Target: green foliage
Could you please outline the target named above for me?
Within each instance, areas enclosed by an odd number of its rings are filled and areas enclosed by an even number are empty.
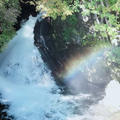
[[[110,0],[108,1],[110,5],[112,5],[116,4],[118,0]]]
[[[56,44],[58,43],[57,47],[55,48],[60,48],[60,44],[61,44],[61,48],[64,49],[66,49],[70,47],[75,45],[76,46],[85,46],[89,44],[93,44],[92,37],[92,35],[90,34],[88,35],[89,28],[87,28],[85,24],[84,25],[83,21],[78,19],[78,15],[80,15],[76,13],[70,16],[67,16],[65,20],[63,21],[59,18],[54,21],[53,24],[54,29],[55,33]]]
[[[38,11],[42,10],[40,11],[46,11],[47,14],[45,15],[50,16],[55,19],[59,16],[61,16],[61,19],[64,20],[65,20],[67,16],[71,15],[75,12],[79,11],[79,0],[73,0],[75,1],[71,0],[38,0],[34,2],[32,1],[30,2],[31,4],[36,5],[36,10]]]
[[[77,34],[77,32],[76,28],[78,21],[77,16],[75,15],[71,15],[73,16],[68,16],[64,22],[63,34],[63,38],[65,42],[70,42],[71,38],[72,37],[74,37],[72,36]]]
[[[90,16],[92,14],[95,18],[93,28],[97,35],[102,37],[102,40],[108,40],[110,43],[112,39],[115,39],[118,34],[118,32],[120,29],[120,24],[118,20],[118,19],[120,15],[120,1],[118,0],[105,0],[107,1],[101,0],[93,0],[87,1],[89,0],[84,0],[82,4],[80,6],[82,10],[82,15],[85,16]]]
[[[0,52],[3,51],[4,48],[8,46],[7,45],[9,41],[15,34],[15,30],[13,29],[9,30],[7,30],[3,32],[0,36]]]
[[[36,10],[38,11],[42,10],[47,12],[46,16],[50,16],[55,19],[60,16],[63,21],[64,19],[64,22],[60,21],[64,24],[62,24],[64,27],[65,28],[61,27],[62,31],[63,40],[69,42],[73,41],[71,40],[80,38],[78,42],[82,42],[82,46],[98,43],[99,40],[102,40],[111,42],[112,39],[115,39],[118,34],[118,32],[120,29],[119,16],[120,18],[120,0],[88,0],[63,0],[38,0],[30,3],[36,5]],[[88,22],[85,22],[86,26],[88,25],[90,30],[92,31],[92,35],[91,32],[87,31],[83,28],[79,27],[79,29],[76,24],[83,24],[83,22],[80,23],[79,14],[76,18],[76,13],[82,14],[83,17],[86,17],[90,18],[91,16],[92,14],[93,19],[90,20],[92,20],[92,24],[89,24],[90,19],[89,18]],[[85,32],[87,32],[86,34],[85,36]],[[83,30],[78,30],[81,29]]]
[[[120,47],[113,47],[111,50],[110,49],[106,55],[107,57],[107,66],[111,68],[111,75],[113,79],[119,80],[120,83],[120,53],[119,55],[120,51]]]
[[[120,51],[120,48],[118,47],[116,47],[112,49],[109,54],[109,62],[112,62],[110,63],[115,62],[120,65],[120,53],[119,55]]]
[[[1,0],[0,3],[0,29],[2,33],[0,35],[0,50],[1,52],[6,45],[7,45],[8,41],[12,38],[15,33],[14,27],[13,26],[16,22],[17,21],[17,17],[20,13],[20,9],[19,0]]]

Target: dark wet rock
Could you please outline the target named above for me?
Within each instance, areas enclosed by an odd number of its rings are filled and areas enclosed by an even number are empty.
[[[38,48],[45,63],[48,65],[52,72],[54,76],[59,76],[60,81],[62,78],[62,73],[65,69],[65,65],[69,59],[73,56],[74,56],[74,53],[81,52],[81,48],[79,44],[76,44],[70,40],[70,42],[68,39],[68,42],[63,39],[64,26],[67,26],[67,22],[64,22],[62,21],[58,18],[57,20],[53,20],[49,17],[46,18],[41,20],[42,19],[38,19],[35,25],[34,30],[34,43]],[[78,24],[82,26],[81,28],[80,26],[81,31],[88,32],[88,30],[82,22]],[[83,30],[82,28],[83,26]]]
[[[8,114],[7,112],[9,108],[9,105],[5,103],[4,104],[1,100],[2,100],[2,95],[0,94],[0,120],[14,120],[14,117],[13,116]]]
[[[41,54],[42,58],[47,65],[51,70],[55,78],[56,78],[60,80],[59,83],[62,84],[61,78],[62,79],[60,75],[61,73],[61,71],[63,71],[65,66],[64,65],[69,58],[71,57],[71,53],[75,54],[74,53],[74,51],[79,47],[77,46],[72,45],[74,44],[69,45],[69,48],[64,48],[66,47],[61,44],[64,44],[64,40],[63,42],[62,39],[60,45],[59,42],[54,38],[55,32],[53,28],[53,20],[49,17],[47,17],[41,20],[40,17],[36,22],[34,29],[34,43],[37,47],[39,50]],[[57,45],[59,44],[60,46]]]
[[[0,27],[0,33],[1,35],[3,31],[2,30],[1,25]]]
[[[7,112],[9,108],[9,105],[4,103],[0,101],[0,120],[14,120],[14,117],[13,116],[8,114]],[[0,95],[0,100],[1,98],[1,93]]]
[[[56,76],[57,76],[57,72],[59,71],[62,66],[62,64],[58,56],[58,55],[55,50],[56,50],[55,45],[54,39],[52,35],[53,33],[53,31],[51,23],[51,19],[52,18],[48,17],[42,20],[40,20],[38,19],[35,25],[34,30],[34,43],[37,47],[39,50],[41,54],[42,58],[47,65],[51,70],[53,75]]]

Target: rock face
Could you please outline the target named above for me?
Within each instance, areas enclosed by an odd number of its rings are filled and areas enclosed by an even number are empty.
[[[53,37],[54,31],[52,27],[51,18],[46,18],[44,19],[39,21],[38,19],[37,21],[34,28],[34,43],[37,47],[39,50],[44,61],[51,70],[55,79],[58,84],[63,85],[65,89],[64,90],[66,93],[71,92],[69,93],[75,94],[80,92],[87,93],[91,92],[94,95],[100,96],[98,95],[105,91],[104,90],[107,84],[111,79],[109,68],[108,69],[105,65],[106,63],[100,61],[104,61],[102,55],[103,53],[100,54],[101,58],[98,62],[98,57],[100,56],[95,56],[89,60],[87,64],[87,62],[83,65],[82,65],[84,69],[80,70],[76,70],[76,73],[71,77],[65,78],[64,75],[66,71],[68,71],[67,67],[71,66],[69,71],[72,71],[72,64],[74,67],[74,63],[77,62],[77,58],[78,60],[82,60],[82,58],[86,58],[93,53],[92,48],[93,47],[82,47],[75,45],[71,43],[70,44],[66,49],[61,50],[61,49],[65,47],[61,45],[56,47],[56,42],[60,43]],[[94,59],[96,62],[97,63],[94,62],[92,66],[91,61],[94,57]],[[95,89],[99,91],[97,95],[96,92],[94,92]],[[64,43],[65,42],[61,39],[60,39],[62,43],[63,45]]]
[[[49,17],[44,18],[46,19],[40,20],[38,19],[35,25],[34,30],[34,43],[37,47],[39,50],[44,61],[48,66],[51,70],[55,77],[56,75],[57,77],[57,72],[58,72],[61,66],[61,63],[57,56],[55,49],[55,47],[54,40],[52,36],[53,32],[51,22],[51,18]]]
[[[14,120],[14,117],[13,116],[8,114],[7,112],[9,109],[9,105],[5,104],[0,101],[0,115],[0,120]],[[1,93],[0,95],[0,100],[2,99]]]
[[[81,52],[82,46],[81,47],[77,44],[72,43],[74,42],[68,42],[71,44],[67,45],[66,42],[67,41],[64,41],[62,37],[62,32],[64,32],[61,27],[63,27],[65,26],[63,25],[68,23],[64,23],[62,26],[62,21],[55,27],[59,20],[57,22],[53,20],[49,17],[47,17],[41,20],[42,19],[39,19],[37,20],[34,28],[34,43],[37,47],[39,50],[44,61],[48,66],[51,70],[54,76],[61,80],[62,78],[63,80],[62,75],[64,71],[66,66],[65,65],[70,58],[74,57],[77,52]],[[60,36],[61,34],[61,37],[58,36]]]
[[[6,105],[2,103],[0,103],[0,119],[3,120],[13,120],[14,119],[13,116],[9,116],[6,111],[9,109],[9,105]]]

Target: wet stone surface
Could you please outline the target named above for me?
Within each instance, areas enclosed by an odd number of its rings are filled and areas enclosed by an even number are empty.
[[[8,115],[7,111],[9,110],[9,105],[2,102],[2,97],[0,93],[0,120],[14,120],[14,117],[12,115]]]

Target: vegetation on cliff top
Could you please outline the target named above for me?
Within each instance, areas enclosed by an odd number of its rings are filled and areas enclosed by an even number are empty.
[[[119,23],[120,17],[120,1],[118,0],[88,0],[58,0],[38,0],[36,1],[32,0],[30,3],[36,6],[36,10],[39,11],[46,11],[47,14],[46,15],[51,17],[61,22],[60,26],[61,25],[65,26],[63,27],[59,27],[63,29],[61,30],[59,30],[57,26],[58,33],[62,32],[61,37],[62,35],[63,41],[75,43],[84,46],[92,44],[95,44],[99,42],[107,41],[111,43],[113,39],[118,39],[117,37],[119,33],[120,27],[120,21]],[[84,31],[84,28],[83,28],[76,26],[80,24],[86,24],[87,28],[90,31],[86,31],[86,26]],[[61,18],[62,20],[57,19],[55,18]]]
[[[111,43],[113,39],[118,39],[117,37],[119,33],[120,29],[120,1],[118,0],[88,0],[37,0],[25,0],[27,1],[31,4],[36,6],[36,11],[46,11],[46,15],[51,17],[56,20],[53,23],[55,31],[54,37],[60,40],[62,40],[61,43],[63,42],[64,46],[66,46],[72,44],[76,44],[82,46],[90,46],[100,42],[107,41]],[[13,25],[16,23],[16,19],[20,12],[20,9],[19,0],[1,0],[0,3],[0,50],[1,50],[5,47],[9,40],[15,33]],[[60,22],[59,26],[56,24]]]

